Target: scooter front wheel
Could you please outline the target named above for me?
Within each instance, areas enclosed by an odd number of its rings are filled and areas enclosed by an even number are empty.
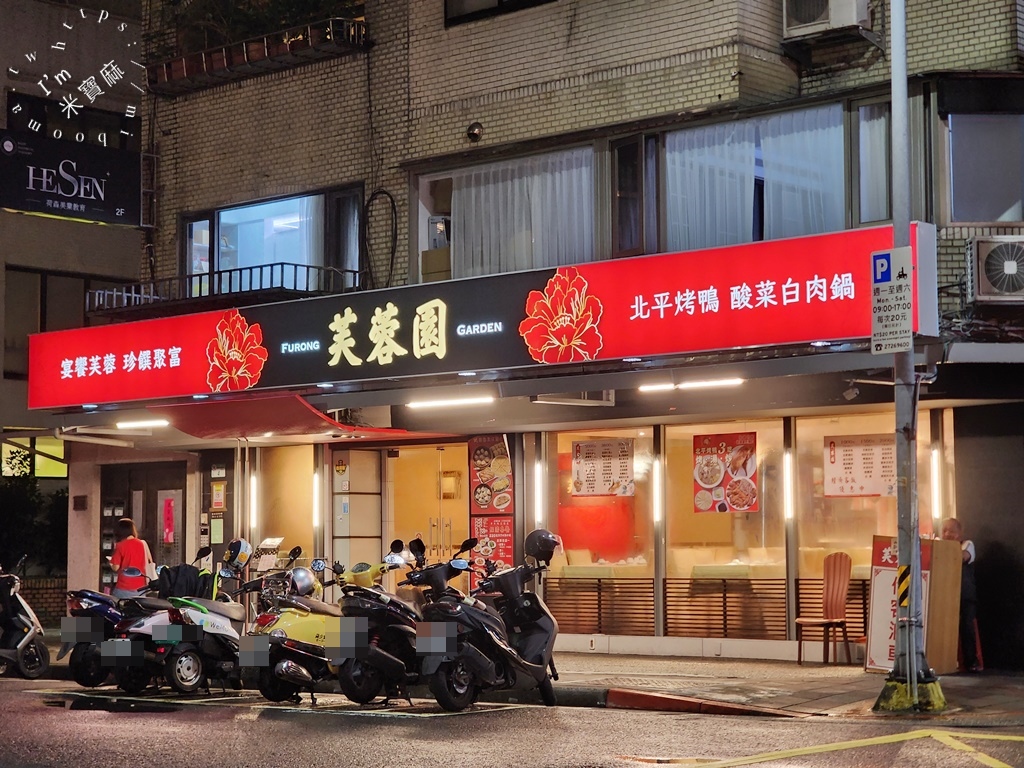
[[[430,690],[441,707],[448,711],[460,711],[471,705],[476,699],[478,692],[473,674],[460,659],[455,661],[443,663],[430,678],[429,685]]]
[[[363,660],[353,658],[345,661],[339,669],[338,676],[339,685],[343,693],[352,701],[359,704],[367,704],[373,701],[379,694],[383,687],[383,676],[382,671],[368,664]]]
[[[96,644],[87,642],[80,642],[73,647],[69,660],[69,666],[72,678],[75,682],[84,687],[96,687],[104,684],[109,676],[110,669],[103,666],[100,648]]]
[[[42,640],[36,636],[18,655],[17,661],[20,674],[27,679],[37,679],[46,673],[50,666],[50,651]]]
[[[165,661],[164,668],[164,676],[169,685],[175,690],[184,694],[193,693],[205,684],[205,676],[203,659],[197,647],[187,644],[180,644],[170,651]]]

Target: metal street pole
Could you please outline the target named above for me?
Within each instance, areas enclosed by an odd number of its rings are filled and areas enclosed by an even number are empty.
[[[938,682],[924,655],[922,625],[922,588],[917,497],[917,463],[916,450],[918,387],[914,366],[914,354],[912,350],[894,353],[895,430],[897,473],[898,549],[896,658],[894,666],[875,705],[876,710],[902,711],[912,709],[935,711],[945,709],[945,701]],[[910,194],[906,25],[905,0],[891,0],[891,81],[893,216],[894,248],[910,246]]]

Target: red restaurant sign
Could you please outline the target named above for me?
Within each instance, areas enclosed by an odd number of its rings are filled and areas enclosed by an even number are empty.
[[[893,247],[891,226],[696,251],[588,263],[574,266],[331,296],[176,317],[31,335],[30,339],[29,408],[56,408],[95,403],[171,398],[243,390],[310,386],[319,383],[570,363],[870,338],[872,322],[871,253]],[[916,273],[914,331],[937,336],[934,226],[914,224],[911,231]]]

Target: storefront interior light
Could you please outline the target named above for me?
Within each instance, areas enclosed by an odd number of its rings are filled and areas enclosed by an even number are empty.
[[[193,401],[194,400],[204,400],[209,398],[209,395],[203,394],[197,394],[192,396]]]
[[[540,528],[543,524],[544,519],[543,508],[543,501],[544,497],[543,488],[543,467],[540,460],[536,460],[534,464],[534,526]]]
[[[460,371],[457,376],[466,377],[475,377],[477,374],[473,371]]]
[[[793,489],[794,485],[792,452],[788,450],[784,452],[783,479],[784,503],[784,516],[786,520],[792,520],[794,516],[794,506]]]
[[[97,404],[84,404],[81,406],[83,410],[95,410],[99,407],[98,406]]]
[[[117,429],[125,430],[130,429],[138,429],[168,427],[169,423],[167,419],[151,419],[147,420],[127,421],[116,422]]]
[[[663,516],[663,512],[664,500],[662,490],[662,467],[659,459],[656,457],[653,463],[652,480],[653,504],[653,518],[656,525],[661,523]]]
[[[319,472],[314,470],[313,476],[312,499],[312,517],[314,530],[320,528],[320,501]]]
[[[325,389],[329,389],[333,388],[334,385],[331,383],[319,383],[316,385],[318,388]]]
[[[639,392],[658,392],[669,391],[675,389],[675,385],[670,383],[665,383],[661,384],[657,384],[643,385],[639,387]]]
[[[745,379],[739,378],[722,378],[724,379],[702,380],[698,380],[681,383],[676,386],[679,390],[737,386],[744,383]]]
[[[249,522],[250,532],[255,532],[258,523],[257,508],[257,478],[255,472],[250,474],[249,483]]]
[[[494,396],[483,396],[481,397],[457,398],[442,400],[420,401],[414,401],[407,404],[407,407],[415,409],[420,408],[449,407],[490,404],[494,402]]]
[[[938,522],[942,517],[941,478],[940,473],[941,469],[939,448],[933,447],[931,451],[931,470],[932,514],[934,522]]]

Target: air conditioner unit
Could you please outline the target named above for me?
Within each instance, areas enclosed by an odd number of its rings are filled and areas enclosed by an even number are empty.
[[[1024,303],[1024,236],[991,236],[968,239],[966,260],[968,299],[975,303]]]
[[[784,38],[789,38],[809,36],[832,30],[855,27],[871,30],[871,14],[869,0],[783,0],[783,10]]]

